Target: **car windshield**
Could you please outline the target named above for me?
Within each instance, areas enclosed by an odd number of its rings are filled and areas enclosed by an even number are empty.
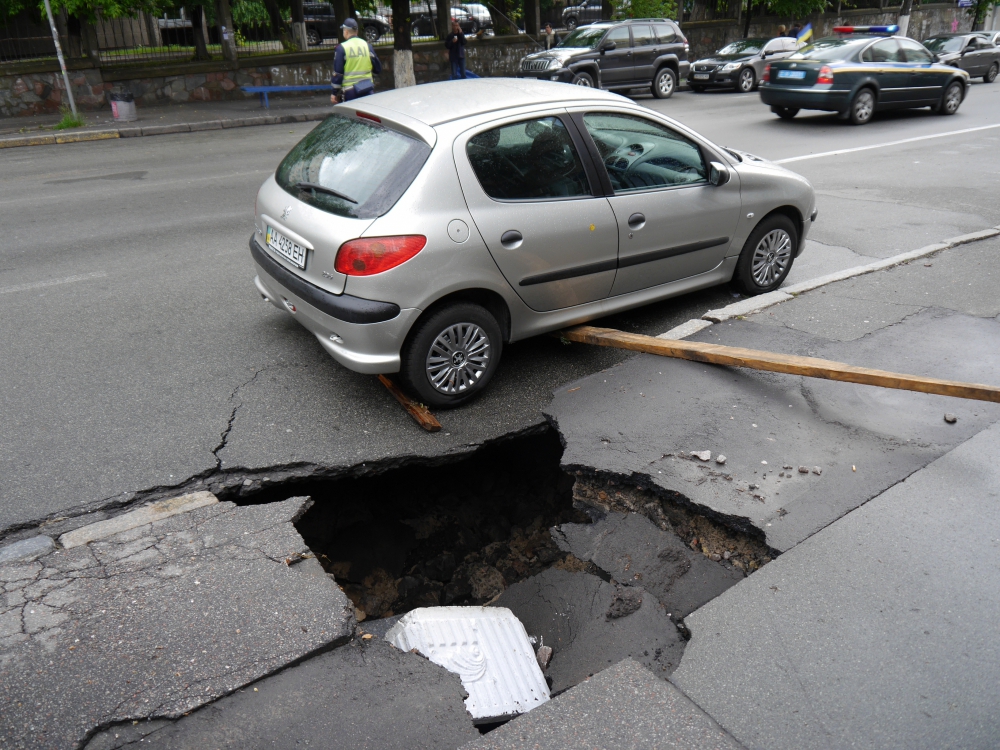
[[[733,42],[720,49],[717,54],[722,55],[753,54],[761,51],[768,40],[762,39],[746,39]]]
[[[948,52],[961,52],[964,47],[965,37],[948,37],[940,36],[929,38],[922,43],[930,50],[937,53]]]
[[[606,27],[588,26],[579,28],[574,31],[562,40],[557,46],[562,47],[587,48],[595,49],[607,30]]]
[[[276,180],[283,189],[316,208],[338,215],[357,218],[374,218],[387,212],[409,186],[425,162],[431,148],[425,143],[359,117],[332,115],[327,118],[289,152],[276,171]]]
[[[845,59],[859,44],[858,40],[834,38],[824,38],[802,48],[787,59],[805,59],[823,61],[835,61]]]

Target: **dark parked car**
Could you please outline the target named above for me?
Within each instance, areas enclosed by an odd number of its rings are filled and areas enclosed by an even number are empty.
[[[386,17],[379,15],[359,15],[358,20],[362,25],[364,29],[364,36],[369,43],[373,44],[386,34],[391,33],[391,24]]]
[[[436,26],[435,21],[436,15],[427,10],[427,6],[422,6],[422,10],[414,11],[412,17],[411,32],[413,36],[432,36],[436,34]],[[475,34],[479,28],[478,20],[468,12],[457,6],[450,8],[451,18],[456,19],[464,34]]]
[[[982,31],[972,32],[978,35],[983,37],[997,45],[1000,46],[1000,30],[984,30]]]
[[[634,19],[620,22],[602,22],[579,28],[569,34],[554,48],[531,54],[522,59],[518,77],[558,81],[610,90],[649,87],[656,98],[667,98],[672,95],[680,78],[687,75],[689,66],[687,40],[675,22],[663,19]]]
[[[744,93],[752,92],[757,86],[767,62],[787,57],[798,49],[798,45],[795,39],[788,37],[778,37],[773,39],[745,39],[732,42],[720,50],[713,56],[692,63],[688,77],[689,83],[693,91],[700,92],[709,87],[730,87]]]
[[[567,6],[562,12],[562,22],[565,27],[572,31],[578,27],[601,21],[602,17],[602,0],[582,0],[581,4]]]
[[[940,62],[963,69],[973,77],[982,77],[986,83],[992,83],[1000,72],[1000,48],[983,35],[973,33],[971,34],[940,34],[925,40],[923,45],[936,54]]]
[[[339,34],[339,27],[331,3],[305,3],[303,7],[308,45],[315,46],[321,44],[324,39],[337,39]]]
[[[462,3],[459,7],[469,13],[476,21],[478,25],[478,29],[493,29],[493,22],[489,10],[486,6],[480,3]]]
[[[776,114],[785,119],[792,119],[802,108],[836,112],[856,125],[867,124],[875,111],[884,109],[930,107],[941,114],[950,115],[957,111],[969,88],[970,78],[966,71],[937,62],[933,54],[918,42],[908,38],[852,34],[845,37],[819,39],[783,60],[767,64],[760,86],[761,99]],[[852,27],[834,27],[836,31]]]

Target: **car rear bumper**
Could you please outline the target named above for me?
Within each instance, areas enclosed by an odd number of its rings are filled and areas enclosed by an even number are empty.
[[[265,254],[254,237],[250,241],[251,252],[258,273],[253,282],[261,296],[279,309],[292,314],[300,324],[312,333],[327,352],[342,365],[356,372],[374,374],[398,372],[400,365],[400,350],[407,333],[421,311],[414,308],[401,308],[390,303],[372,301],[346,295],[333,295],[295,276]]]
[[[845,110],[849,103],[850,90],[842,89],[827,89],[808,87],[779,86],[762,83],[759,90],[762,102],[770,106],[800,109],[810,109],[840,112]]]

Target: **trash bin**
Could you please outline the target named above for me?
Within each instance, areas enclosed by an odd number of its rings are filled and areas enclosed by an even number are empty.
[[[116,121],[122,121],[126,122],[133,121],[137,119],[136,109],[133,95],[128,92],[124,93],[110,93],[109,97],[114,119]]]

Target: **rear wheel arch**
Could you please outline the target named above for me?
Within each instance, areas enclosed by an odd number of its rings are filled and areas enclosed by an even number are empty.
[[[436,300],[431,304],[413,321],[407,334],[407,340],[413,331],[417,329],[421,321],[434,314],[438,310],[457,302],[467,302],[479,305],[491,313],[499,325],[504,343],[509,343],[511,331],[511,315],[506,300],[497,292],[483,288],[471,288],[448,293]]]

